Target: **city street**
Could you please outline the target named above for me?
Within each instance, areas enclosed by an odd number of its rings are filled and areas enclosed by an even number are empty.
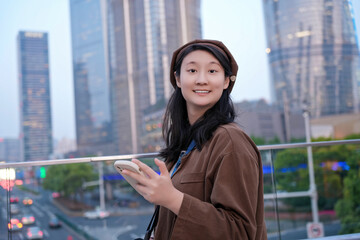
[[[82,231],[95,239],[106,239],[111,240],[126,239],[132,239],[143,236],[151,216],[151,209],[147,208],[147,211],[138,211],[138,209],[127,209],[123,208],[123,214],[117,210],[112,209],[111,213],[116,216],[111,216],[105,219],[88,219],[82,216],[73,216],[67,215],[63,212],[54,204],[50,193],[46,191],[39,189],[40,195],[36,195],[19,190],[15,187],[11,193],[11,197],[19,197],[19,203],[9,203],[9,206],[14,205],[19,206],[20,212],[16,214],[12,214],[11,218],[21,219],[24,213],[30,213],[36,218],[35,223],[29,226],[38,226],[43,232],[44,239],[64,240],[65,239],[84,239],[80,232]],[[6,191],[2,189],[0,218],[0,240],[8,239],[8,232],[13,240],[20,239],[26,239],[26,230],[28,226],[24,226],[20,231],[7,232],[7,206]],[[49,220],[52,215],[62,216],[67,222],[81,230],[77,233],[70,227],[66,223],[62,222],[62,227],[54,229],[49,228]],[[30,197],[34,203],[30,206],[24,206],[22,201],[25,197]]]
[[[73,240],[80,239],[72,230],[64,224],[61,225],[63,227],[51,229],[49,226],[49,218],[60,211],[55,207],[51,203],[48,196],[44,196],[40,195],[38,196],[21,191],[15,188],[11,193],[11,196],[15,196],[19,198],[19,203],[12,203],[9,205],[19,205],[20,212],[16,214],[12,214],[10,218],[15,218],[21,220],[22,216],[26,213],[32,214],[35,218],[35,223],[27,226],[24,226],[21,230],[12,232],[8,232],[7,227],[8,220],[7,219],[7,203],[6,194],[2,194],[1,202],[0,221],[0,239],[3,240],[8,239],[8,233],[12,240],[21,239],[26,239],[26,228],[33,226],[38,226],[42,230],[44,239],[52,239],[56,240],[73,239]],[[33,204],[30,206],[24,206],[22,202],[25,197],[29,197],[33,200]],[[6,192],[3,189],[2,192]]]

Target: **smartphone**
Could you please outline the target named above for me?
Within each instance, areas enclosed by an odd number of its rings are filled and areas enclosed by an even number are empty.
[[[126,160],[117,160],[114,164],[115,169],[119,172],[132,187],[135,187],[137,183],[137,181],[133,178],[132,177],[123,175],[122,172],[125,169],[132,171],[141,175],[145,176],[141,169],[140,169],[138,165],[130,161]]]

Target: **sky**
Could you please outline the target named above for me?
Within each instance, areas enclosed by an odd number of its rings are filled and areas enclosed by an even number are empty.
[[[19,31],[41,31],[48,32],[49,36],[50,78],[53,134],[55,139],[68,138],[75,138],[74,94],[73,85],[71,53],[71,38],[69,0],[0,0],[0,30],[1,34],[0,43],[0,138],[17,138],[19,134],[19,110],[17,70],[17,59],[16,38]],[[270,102],[270,82],[268,62],[265,51],[266,43],[262,4],[262,0],[202,0],[202,16],[203,38],[220,40],[228,47],[234,56],[239,66],[237,81],[232,92],[232,98],[234,102],[245,100],[255,100],[263,98]]]

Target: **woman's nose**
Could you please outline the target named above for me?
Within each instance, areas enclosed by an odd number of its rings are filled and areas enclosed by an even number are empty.
[[[199,73],[196,80],[196,84],[206,84],[208,83],[206,73],[204,72],[199,72]]]

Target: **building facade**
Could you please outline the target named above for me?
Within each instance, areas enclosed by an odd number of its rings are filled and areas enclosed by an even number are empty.
[[[296,0],[292,1],[280,0],[263,0],[268,46],[267,51],[269,59],[272,77],[272,97],[280,108],[286,111],[303,111],[304,105],[308,107],[313,117],[318,117],[330,115],[349,113],[355,113],[359,111],[359,89],[360,85],[359,64],[359,56],[352,5],[350,0]]]
[[[166,145],[163,139],[162,130],[163,119],[165,112],[166,105],[165,101],[159,101],[156,105],[152,105],[143,112],[143,118],[142,131],[143,133],[141,137],[141,151],[145,153],[152,152],[158,152]]]
[[[144,111],[150,106],[167,99],[171,96],[172,89],[169,79],[169,67],[173,51],[181,45],[191,40],[201,37],[200,0],[70,0],[75,98],[77,145],[80,155],[119,154],[137,153],[142,151],[143,123]]]
[[[72,48],[74,89],[75,101],[75,115],[77,143],[78,152],[79,156],[113,154],[115,153],[113,141],[109,78],[108,73],[106,18],[104,1],[98,0],[70,0]]]
[[[245,101],[234,103],[234,105],[237,115],[235,120],[244,131],[251,137],[261,138],[267,142],[276,141],[283,143],[290,142],[294,140],[305,139],[305,123],[302,114],[298,113],[293,113],[286,115],[279,109],[276,106],[268,104],[265,100],[261,99],[259,100],[249,101]]]
[[[22,155],[24,161],[39,160],[43,160],[48,159],[53,150],[52,141],[51,101],[50,94],[49,59],[48,34],[43,32],[20,31],[17,38],[18,60],[19,92],[20,112],[20,136]]]
[[[5,138],[0,138],[0,162],[8,162],[6,163],[13,162],[20,162],[22,158],[20,154],[21,152],[20,147],[20,143],[19,139]]]
[[[315,119],[311,119],[311,134],[313,138],[324,137],[336,139],[343,139],[350,135],[355,134],[360,134],[360,114],[358,113],[356,114],[345,114],[333,116],[327,116]]]
[[[114,131],[113,131],[117,148],[121,154],[136,153],[143,151],[141,138],[144,136],[143,125],[144,111],[150,106],[167,99],[171,96],[172,89],[169,79],[169,67],[173,51],[181,45],[191,40],[201,37],[200,0],[108,0],[108,10],[110,74]]]

